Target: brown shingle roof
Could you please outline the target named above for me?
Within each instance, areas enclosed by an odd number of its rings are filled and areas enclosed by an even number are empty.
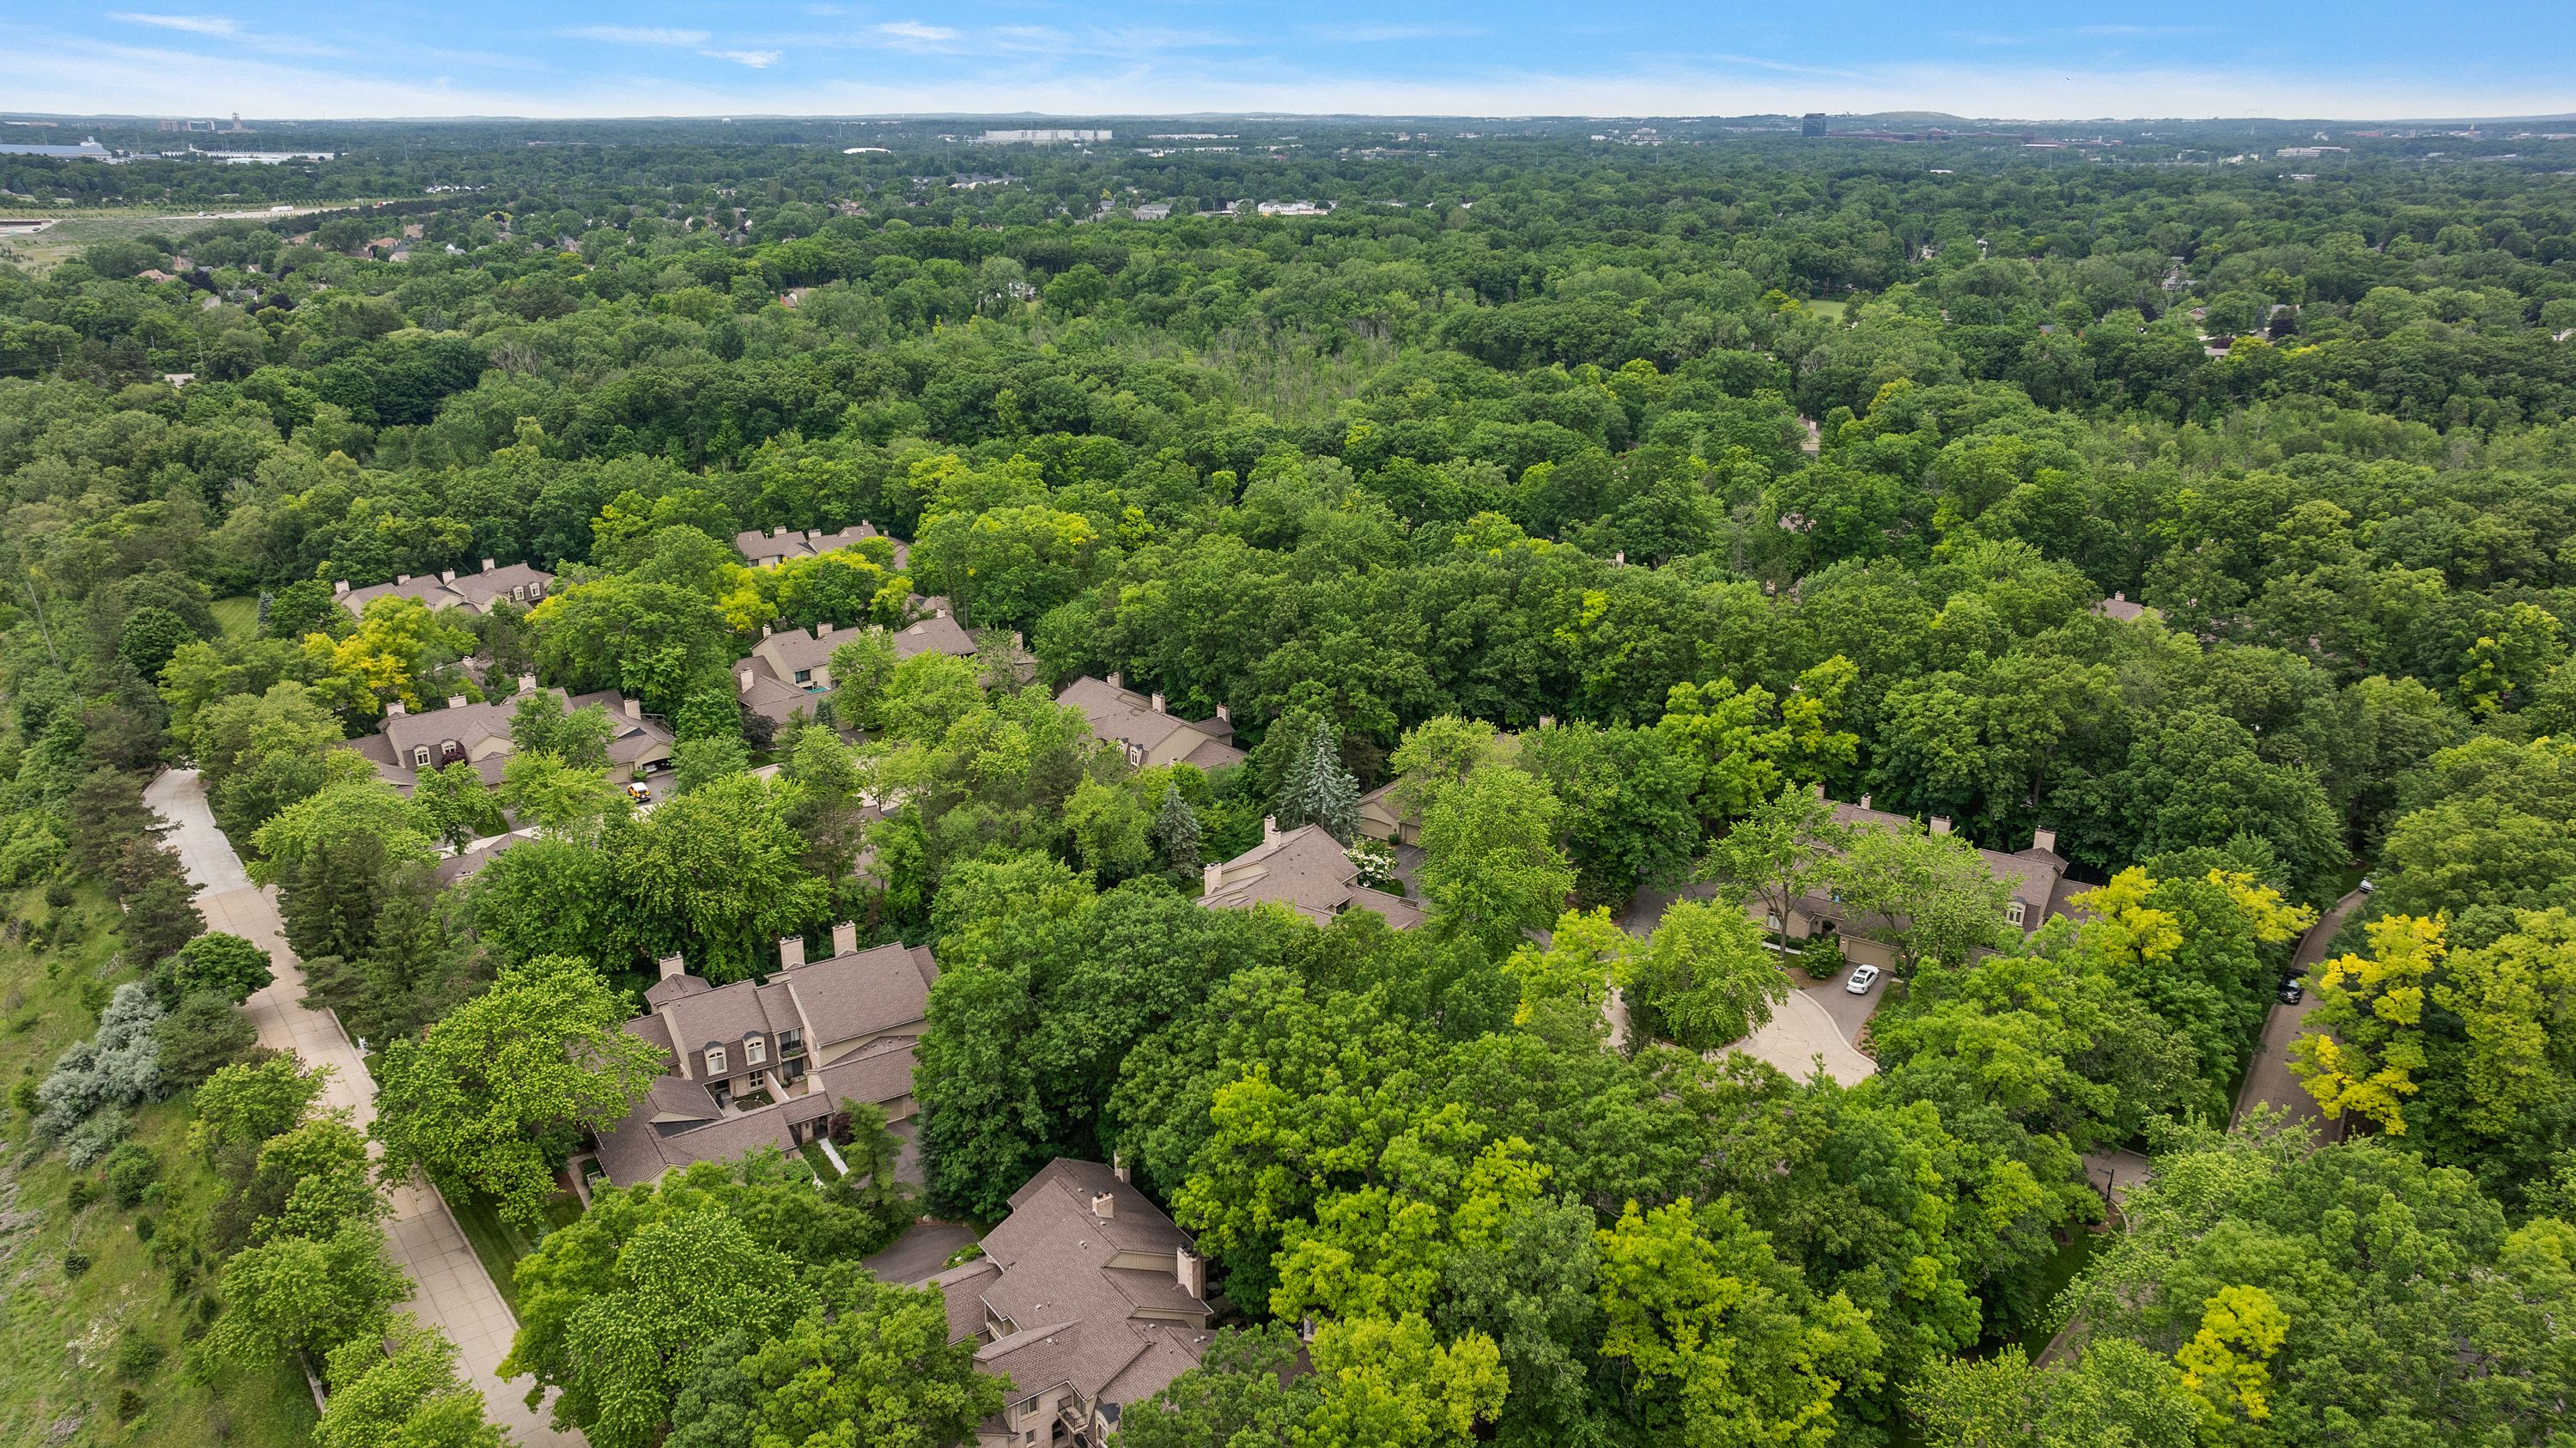
[[[1400,897],[1358,885],[1358,871],[1343,846],[1319,826],[1310,824],[1287,831],[1217,868],[1217,885],[1201,898],[1207,908],[1248,909],[1259,903],[1279,903],[1320,924],[1355,906],[1379,911],[1396,929],[1413,928],[1425,918],[1419,907]]]
[[[1152,698],[1086,674],[1063,688],[1057,702],[1081,709],[1098,738],[1121,744],[1132,744],[1150,752],[1182,730],[1194,731],[1204,739],[1190,750],[1189,761],[1210,768],[1241,762],[1245,755],[1231,746],[1232,724],[1224,719],[1189,721],[1153,707]]]

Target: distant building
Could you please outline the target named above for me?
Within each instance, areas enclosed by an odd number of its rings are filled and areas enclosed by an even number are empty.
[[[1113,131],[1104,129],[1034,129],[986,130],[979,139],[981,144],[1047,144],[1107,142],[1113,138]]]
[[[353,615],[362,616],[366,605],[378,598],[400,596],[416,598],[433,611],[458,606],[479,614],[488,614],[501,600],[532,606],[543,598],[555,579],[552,574],[525,563],[499,567],[494,559],[484,558],[480,573],[461,575],[454,570],[444,570],[436,577],[400,574],[390,583],[352,589],[345,580],[333,584],[338,601]]]
[[[871,523],[864,521],[838,531],[808,530],[800,532],[780,527],[764,532],[755,528],[737,534],[734,541],[737,551],[752,567],[771,568],[789,559],[815,556],[845,548],[863,540],[883,536]],[[908,546],[899,540],[894,543],[894,567],[905,567],[908,557]]]
[[[1823,113],[1808,113],[1801,117],[1800,135],[1804,138],[1822,138],[1828,135],[1827,116]]]
[[[1184,720],[1167,712],[1163,694],[1142,695],[1124,689],[1121,676],[1114,672],[1105,680],[1084,675],[1060,692],[1057,701],[1082,710],[1097,738],[1121,748],[1129,764],[1137,769],[1185,762],[1207,771],[1242,763],[1246,755],[1232,745],[1233,731],[1227,707],[1219,705],[1213,718],[1199,721]]]
[[[2036,830],[2031,847],[2009,854],[1980,848],[1975,851],[1991,876],[2007,886],[2009,893],[2003,912],[2004,923],[2023,933],[2035,931],[2052,915],[2085,916],[2071,904],[2071,896],[2092,887],[2066,878],[2067,862],[2057,854],[2054,830]],[[1887,945],[1845,929],[1855,923],[1874,925],[1876,920],[1862,918],[1833,892],[1817,891],[1792,900],[1786,922],[1770,916],[1759,899],[1748,904],[1748,914],[1769,929],[1779,929],[1791,942],[1838,936],[1848,962],[1891,968],[1896,960]],[[1872,809],[1869,795],[1854,803],[1834,803],[1835,821],[1848,828],[1905,831],[1915,826],[1910,817]],[[1931,835],[1950,835],[1953,822],[1937,815],[1927,822]]]
[[[448,698],[445,708],[412,714],[398,700],[388,703],[386,715],[375,733],[340,744],[372,762],[379,777],[408,797],[420,773],[460,762],[471,766],[487,785],[497,785],[515,744],[509,726],[522,696],[537,689],[534,675],[522,675],[518,693],[483,703],[469,703],[464,695]],[[575,696],[550,689],[569,711],[599,706],[613,725],[607,753],[613,766],[625,770],[651,770],[668,765],[675,735],[657,719],[644,716],[640,703],[610,690]]]
[[[1134,219],[1142,221],[1155,221],[1167,219],[1171,215],[1172,207],[1169,203],[1149,203],[1132,207],[1129,214]]]
[[[2158,610],[2126,599],[2125,593],[2116,591],[2112,596],[2093,605],[2090,611],[2100,616],[2123,622],[2135,622],[2142,618],[2151,616],[2160,620],[2162,616]]]
[[[1261,903],[1281,904],[1320,926],[1352,908],[1374,910],[1396,929],[1413,929],[1426,919],[1416,902],[1358,883],[1359,869],[1343,846],[1319,825],[1308,824],[1282,833],[1273,819],[1264,819],[1264,843],[1228,862],[1205,864],[1201,905],[1213,909],[1249,909]]]

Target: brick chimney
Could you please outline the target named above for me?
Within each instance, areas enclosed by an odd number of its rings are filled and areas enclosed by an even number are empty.
[[[1114,1153],[1112,1155],[1112,1171],[1117,1180],[1128,1183],[1131,1179],[1131,1173],[1122,1153]]]
[[[640,720],[642,715],[640,701],[632,698],[623,698],[621,702],[625,716],[631,720]]]
[[[1092,1196],[1090,1205],[1092,1213],[1098,1220],[1106,1222],[1115,1219],[1115,1195],[1108,1192],[1099,1192]]]
[[[854,954],[857,949],[857,927],[853,921],[842,921],[834,924],[832,928],[832,952],[835,957]]]
[[[1215,706],[1215,719],[1220,722],[1230,724],[1231,720],[1229,705],[1221,703]]]
[[[1857,803],[1859,808],[1865,811],[1872,809],[1872,795],[1864,792],[1858,799]]]
[[[336,580],[333,586],[334,597],[344,596],[350,592],[351,585],[345,580]]]
[[[805,962],[805,942],[801,935],[781,936],[778,941],[780,968],[787,969],[802,966]]]
[[[412,581],[412,575],[405,573],[401,573],[396,576],[395,582],[397,586],[406,585]]]
[[[1929,822],[1929,833],[1934,836],[1948,836],[1952,831],[1952,822],[1948,816],[1933,816]]]
[[[1203,895],[1212,893],[1222,886],[1223,864],[1211,861],[1203,864]]]
[[[468,701],[466,696],[462,694],[455,694],[447,697],[446,703],[448,708],[455,709],[465,707]]]
[[[746,667],[737,671],[738,683],[738,692],[748,692],[753,686],[755,679],[755,671],[750,668]]]
[[[452,583],[455,579],[456,575],[453,569],[441,570],[440,577],[442,583]]]
[[[489,557],[485,557],[480,560],[482,572],[488,573],[494,570],[496,566],[496,559]]]
[[[1205,1301],[1204,1261],[1186,1245],[1176,1249],[1176,1284],[1194,1300]]]
[[[826,621],[818,623],[815,627],[814,637],[818,639],[829,637],[833,632],[836,626],[831,622]]]

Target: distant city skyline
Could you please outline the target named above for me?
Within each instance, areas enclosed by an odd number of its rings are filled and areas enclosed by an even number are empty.
[[[2021,0],[1982,3],[1614,4],[1574,9],[1528,3],[1258,6],[1227,0],[1135,0],[1112,7],[1037,0],[937,4],[491,4],[356,7],[277,3],[82,8],[0,0],[0,103],[20,112],[345,117],[960,113],[1080,115],[1264,112],[1418,115],[1678,115],[1921,110],[2009,120],[2266,117],[2392,120],[2576,113],[2576,80],[2565,66],[2576,10],[2535,0],[2459,5],[2407,0],[2077,7]]]

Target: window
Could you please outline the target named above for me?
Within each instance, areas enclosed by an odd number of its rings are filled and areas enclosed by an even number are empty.
[[[800,1056],[804,1053],[801,1028],[782,1031],[778,1038],[780,1054],[782,1058],[792,1058]]]
[[[432,756],[431,752],[425,745],[415,748],[414,755],[416,768],[430,768]]]
[[[2008,902],[2004,912],[2005,918],[2010,925],[2022,928],[2026,919],[2026,906],[2023,901],[2016,899]]]
[[[766,1058],[765,1043],[757,1037],[745,1038],[743,1049],[746,1064],[754,1066],[763,1064]]]
[[[794,670],[793,677],[794,682],[800,685],[809,683],[812,671],[805,669]]]
[[[726,1054],[723,1047],[709,1047],[705,1053],[706,1068],[710,1076],[720,1076],[726,1072]]]
[[[1143,767],[1144,751],[1140,745],[1133,743],[1128,743],[1125,750],[1127,759],[1132,767]]]
[[[528,589],[525,584],[514,587],[512,594],[514,601],[525,602],[528,595]]]

